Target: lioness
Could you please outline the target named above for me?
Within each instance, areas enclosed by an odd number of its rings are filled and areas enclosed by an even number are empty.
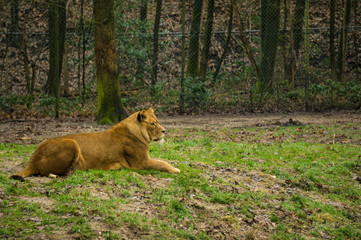
[[[71,173],[76,170],[96,169],[113,170],[122,168],[139,169],[154,169],[178,174],[180,170],[161,160],[157,160],[149,158],[149,142],[163,139],[165,130],[159,123],[152,108],[132,114],[126,119],[115,125],[106,131],[98,133],[83,133],[65,136],[46,140],[39,144],[31,158],[29,163],[25,169],[10,177],[23,181],[25,177],[36,174],[37,175],[48,176],[49,174],[60,175],[66,175]]]

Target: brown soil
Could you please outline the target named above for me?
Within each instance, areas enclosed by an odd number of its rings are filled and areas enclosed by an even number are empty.
[[[356,130],[360,132],[361,120],[361,112],[333,112],[331,113],[305,113],[271,114],[219,115],[189,116],[159,116],[159,120],[168,130],[172,130],[171,135],[181,135],[176,129],[191,129],[218,133],[225,129],[255,127],[266,128],[285,125],[334,124],[345,125],[349,123],[354,123],[358,126]],[[244,239],[268,239],[277,225],[270,221],[268,212],[264,209],[254,209],[252,220],[241,214],[229,215],[227,209],[237,207],[216,203],[209,204],[202,199],[196,198],[191,194],[186,201],[191,210],[198,214],[202,213],[206,217],[194,225],[194,232],[205,232],[213,239],[239,239],[240,235]],[[51,119],[4,121],[0,121],[0,143],[11,143],[36,144],[45,139],[63,135],[84,132],[96,132],[105,130],[110,127],[97,125],[92,119],[82,118],[68,118],[60,120]],[[238,192],[253,191],[276,195],[281,193],[292,194],[310,195],[311,193],[304,191],[300,188],[293,187],[272,175],[260,172],[247,172],[233,167],[226,163],[219,162],[218,167],[199,163],[189,163],[192,167],[204,170],[204,176],[212,185],[219,177],[225,182],[224,187],[227,192]],[[135,186],[130,203],[120,205],[119,211],[137,212],[149,218],[166,219],[166,214],[159,204],[146,202],[149,189],[142,189]],[[160,189],[169,185],[173,179],[158,178],[151,175],[140,175],[136,173],[131,173],[136,175],[148,186],[152,189]],[[137,229],[122,226],[116,229],[111,229],[112,232],[116,233],[124,239],[141,239],[148,234]],[[98,186],[83,188],[79,187],[78,192],[89,191],[92,196],[102,199],[107,200],[113,197],[121,197],[118,192],[106,191]],[[10,161],[0,161],[0,170],[9,172],[9,175],[22,168],[24,160],[22,155]],[[94,232],[99,235],[99,239],[103,239],[103,233],[110,230],[107,225],[100,221],[101,217],[95,214],[90,220],[89,224]],[[52,210],[55,204],[51,199],[43,197],[25,197],[21,200],[39,204],[43,211],[48,212]],[[34,185],[34,191],[40,192],[45,190],[41,186],[52,179],[41,177],[30,177]],[[77,238],[76,234],[65,231],[54,234],[60,239]],[[336,209],[345,207],[341,203],[332,201],[328,199],[319,199],[333,205]],[[266,204],[274,207],[278,205],[275,199],[270,199]],[[175,228],[182,229],[187,221],[178,224]],[[289,213],[283,212],[286,218],[293,216]],[[323,196],[312,196],[317,199]],[[30,219],[35,222],[41,219]],[[148,229],[154,233],[155,229]],[[46,238],[47,236],[37,236]]]
[[[163,115],[159,116],[159,120],[164,127],[169,130],[180,129],[196,129],[205,131],[249,127],[270,127],[274,126],[300,123],[305,125],[310,124],[334,124],[357,123],[361,124],[361,112],[356,111],[350,112],[311,113],[262,114],[225,115],[219,115],[211,114],[199,116],[167,116]],[[6,120],[0,121],[0,142],[7,143],[38,143],[48,138],[83,132],[95,132],[104,131],[110,127],[106,125],[97,125],[93,119],[85,118],[68,118],[57,120],[49,118],[44,119],[22,120]]]

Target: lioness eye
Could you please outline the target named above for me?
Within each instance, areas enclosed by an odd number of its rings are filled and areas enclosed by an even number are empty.
[[[155,126],[156,124],[155,123],[151,123],[151,125]]]

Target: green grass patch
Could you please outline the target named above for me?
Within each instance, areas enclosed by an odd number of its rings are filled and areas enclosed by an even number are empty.
[[[334,125],[329,126],[317,125],[290,127],[277,126],[252,128],[225,129],[220,133],[191,129],[179,129],[170,132],[170,136],[164,144],[153,143],[150,147],[150,157],[164,158],[180,169],[181,173],[177,175],[156,171],[136,171],[125,169],[114,171],[93,170],[79,171],[68,177],[42,181],[30,177],[24,183],[8,179],[9,174],[4,168],[0,168],[0,237],[17,239],[40,238],[48,238],[60,232],[67,238],[97,239],[95,238],[119,239],[123,237],[149,239],[213,239],[219,237],[220,232],[226,237],[253,236],[252,227],[269,239],[302,239],[319,238],[342,239],[359,239],[361,235],[360,197],[361,193],[360,185],[353,177],[360,175],[361,163],[361,150],[357,140],[361,138],[359,127],[353,124],[343,125]],[[26,163],[35,149],[36,145],[0,144],[0,157],[2,163],[12,161],[19,163]]]

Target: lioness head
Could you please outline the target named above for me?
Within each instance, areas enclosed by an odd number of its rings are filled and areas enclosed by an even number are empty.
[[[142,126],[147,132],[151,141],[158,141],[163,139],[165,133],[165,129],[159,123],[157,117],[156,117],[152,108],[147,109],[149,110],[144,110],[139,112],[137,116],[137,120],[141,123]]]

